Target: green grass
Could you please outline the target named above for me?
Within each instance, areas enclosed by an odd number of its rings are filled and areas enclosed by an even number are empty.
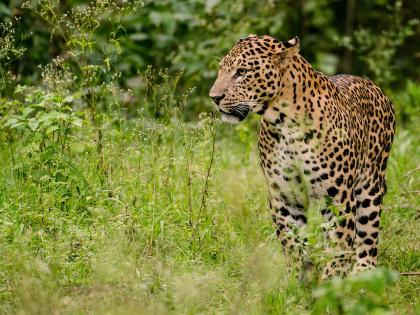
[[[237,127],[215,123],[207,117],[196,123],[181,123],[176,120],[165,124],[150,120],[128,120],[118,124],[106,121],[102,126],[103,139],[100,147],[96,141],[97,129],[87,125],[72,135],[63,154],[53,142],[48,148],[40,148],[33,136],[23,134],[20,139],[10,142],[5,135],[0,143],[0,300],[0,313],[41,314],[116,314],[166,314],[226,313],[239,314],[302,314],[316,312],[316,304],[323,310],[317,289],[321,284],[302,285],[297,278],[298,270],[283,254],[276,238],[268,209],[265,183],[258,162],[255,119]],[[388,167],[388,192],[383,213],[380,243],[379,265],[398,272],[420,270],[419,170],[420,160],[419,126],[414,124],[399,128]],[[420,277],[400,276],[393,285],[385,283],[381,291],[365,289],[356,287],[354,295],[332,291],[337,299],[357,305],[364,297],[397,314],[414,314],[419,312]],[[352,284],[346,280],[335,284],[339,289]],[[217,132],[213,156],[213,135],[216,128]],[[365,281],[374,285],[379,281],[373,278]]]

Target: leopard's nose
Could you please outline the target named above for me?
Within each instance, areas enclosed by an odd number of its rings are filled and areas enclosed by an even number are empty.
[[[219,105],[220,101],[225,97],[225,94],[221,94],[223,95],[215,96],[211,97],[216,104]]]

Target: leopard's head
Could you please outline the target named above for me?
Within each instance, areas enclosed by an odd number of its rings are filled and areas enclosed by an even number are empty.
[[[211,89],[209,95],[221,111],[223,120],[235,123],[243,120],[250,111],[263,115],[271,103],[279,94],[282,88],[282,77],[289,58],[298,53],[299,47],[299,39],[296,37],[288,41],[281,42],[269,36],[264,36],[248,35],[246,38],[240,39],[227,55],[221,60],[218,76]]]

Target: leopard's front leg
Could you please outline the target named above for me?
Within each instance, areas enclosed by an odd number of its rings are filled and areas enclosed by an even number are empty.
[[[323,276],[322,276],[324,280],[333,276],[343,276],[348,274],[354,261],[354,253],[353,246],[355,235],[355,222],[356,200],[354,195],[351,189],[344,189],[339,192],[338,196],[328,208],[321,211],[323,215],[331,224],[331,228],[326,233],[327,242],[326,253],[330,256],[327,264],[324,269]]]
[[[276,227],[276,233],[285,252],[290,256],[297,260],[302,260],[305,244],[305,239],[299,239],[297,231],[307,224],[307,219],[303,211],[304,209],[299,205],[291,205],[279,198],[274,198],[270,200],[270,205],[272,212],[272,217]]]

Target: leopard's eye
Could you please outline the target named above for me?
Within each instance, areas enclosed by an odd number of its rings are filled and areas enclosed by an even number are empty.
[[[242,76],[246,74],[247,70],[248,69],[243,68],[239,68],[236,73],[238,77],[239,76]]]

